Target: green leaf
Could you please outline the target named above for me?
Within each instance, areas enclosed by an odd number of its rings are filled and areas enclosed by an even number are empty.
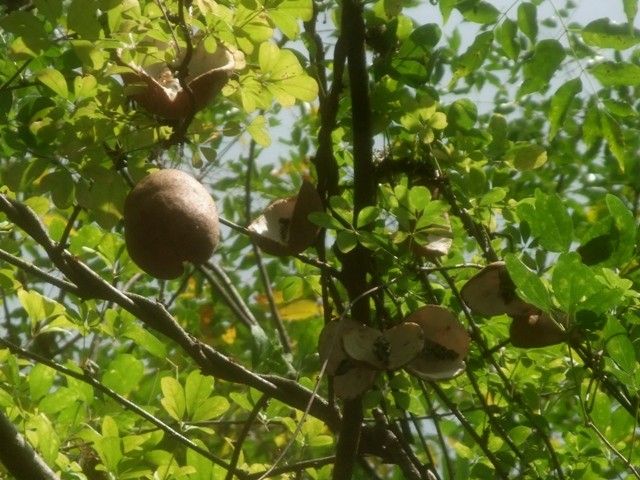
[[[100,34],[101,26],[97,16],[97,6],[94,0],[73,0],[68,8],[67,18],[67,25],[70,29],[75,31],[82,39],[93,41],[98,40]]]
[[[535,144],[519,143],[510,148],[505,155],[505,161],[512,163],[514,167],[521,171],[539,168],[547,162],[547,153],[544,147]]]
[[[497,30],[496,33],[496,40],[498,41],[508,58],[515,60],[517,59],[520,51],[520,46],[517,39],[517,25],[513,20],[506,18]]]
[[[610,214],[614,221],[614,225],[617,232],[617,241],[615,247],[615,252],[611,259],[614,266],[620,266],[632,258],[636,249],[636,225],[633,213],[625,205],[619,198],[611,194],[607,194],[605,200]]]
[[[602,48],[610,48],[621,51],[632,47],[640,43],[640,31],[627,24],[621,24],[611,23],[610,18],[603,18],[590,22],[582,31],[582,38],[586,44]]]
[[[571,244],[573,237],[573,225],[572,220],[568,213],[566,208],[558,195],[554,194],[547,195],[539,190],[535,190],[535,203],[521,202],[517,207],[517,212],[521,219],[526,220],[529,224],[532,231],[543,247],[552,251],[563,252],[568,250]]]
[[[620,117],[633,117],[638,116],[638,113],[632,105],[626,101],[622,100],[610,99],[602,99],[602,102],[605,107],[607,111],[613,115]]]
[[[549,116],[550,127],[548,136],[549,141],[553,140],[560,129],[563,125],[570,107],[573,101],[582,90],[582,82],[580,78],[576,78],[565,83],[556,91],[551,99],[550,105]]]
[[[519,295],[526,301],[534,305],[547,312],[551,310],[551,301],[549,293],[544,284],[537,274],[527,268],[518,257],[513,254],[507,254],[505,257],[505,263],[510,276],[517,288]]]
[[[559,68],[566,55],[564,48],[557,40],[545,39],[536,44],[533,55],[524,63],[523,69],[524,81],[517,93],[518,97],[531,93],[538,92],[546,88],[553,75]]]
[[[626,17],[627,17],[628,25],[631,26],[633,25],[638,11],[638,0],[623,0],[623,6]]]
[[[56,371],[42,364],[37,363],[33,368],[29,374],[28,380],[29,384],[30,397],[34,402],[39,400],[48,393],[52,386],[56,376]]]
[[[429,189],[423,186],[416,186],[411,188],[408,192],[408,205],[411,211],[415,213],[422,212],[426,208],[429,203],[431,199],[431,195]]]
[[[102,435],[96,443],[96,449],[103,463],[109,472],[117,472],[117,467],[123,456],[118,425],[112,417],[107,415],[103,418],[102,425]]]
[[[213,391],[214,381],[213,377],[202,375],[198,370],[193,370],[187,377],[185,384],[185,403],[187,413],[192,420],[194,420],[193,415],[200,405],[210,396]]]
[[[361,228],[371,223],[375,222],[380,214],[380,208],[373,206],[367,206],[362,209],[358,214],[357,223],[357,228]]]
[[[503,200],[506,196],[508,192],[507,188],[499,187],[495,187],[481,197],[478,203],[481,206],[488,206],[493,205]]]
[[[262,79],[270,93],[284,106],[292,106],[296,99],[307,101],[315,100],[318,93],[318,87],[316,81],[304,72],[295,54],[291,50],[281,49],[274,43],[270,42],[265,42],[260,45],[258,60],[260,68],[263,75]]]
[[[178,421],[182,421],[185,413],[185,394],[182,386],[174,377],[163,377],[161,380],[161,388],[163,395],[161,402],[162,405],[171,417]]]
[[[398,51],[391,59],[391,66],[393,70],[394,78],[398,78],[406,82],[412,86],[419,87],[425,84],[428,80],[430,69],[430,65],[433,49],[440,40],[442,33],[439,27],[435,24],[428,24],[417,27],[402,43]]]
[[[267,127],[267,122],[264,116],[259,115],[252,120],[250,125],[246,128],[248,132],[256,143],[261,146],[268,147],[271,143],[271,139]]]
[[[453,82],[460,78],[467,76],[479,68],[483,63],[492,45],[494,36],[492,31],[488,31],[480,34],[476,37],[472,45],[468,48],[466,52],[456,59],[453,63],[454,77]]]
[[[63,75],[57,70],[50,68],[39,71],[36,76],[38,80],[53,91],[57,95],[63,98],[67,99],[69,94],[66,81]]]
[[[592,67],[588,67],[588,71],[605,87],[614,86],[635,86],[640,85],[640,66],[630,63],[622,61],[618,62],[608,61],[604,61]]]
[[[610,358],[626,373],[633,374],[637,366],[637,360],[635,354],[635,350],[627,332],[616,318],[610,316],[604,329],[603,334],[604,342],[606,350]]]
[[[358,237],[356,233],[349,230],[342,230],[337,233],[336,239],[336,243],[340,251],[344,253],[348,253],[356,247],[358,243]]]
[[[449,107],[446,118],[448,120],[448,124],[452,127],[463,131],[467,131],[473,127],[477,119],[478,113],[476,104],[468,99],[460,99],[454,101]]]
[[[477,23],[486,24],[495,23],[500,15],[500,11],[494,6],[487,2],[475,0],[464,0],[459,2],[456,6],[466,20]]]
[[[65,319],[66,310],[63,305],[43,296],[35,290],[28,290],[20,289],[17,294],[21,305],[25,310],[33,325],[35,326],[41,322],[53,322],[60,318]]]
[[[344,226],[335,218],[331,215],[325,212],[311,212],[308,217],[311,222],[323,228],[335,230],[343,230]]]
[[[230,407],[230,403],[225,397],[219,396],[213,396],[215,397],[210,397],[198,404],[191,418],[193,422],[204,421],[219,417],[228,411]]]
[[[590,102],[587,106],[583,121],[582,130],[583,140],[588,147],[592,147],[602,136],[601,122],[600,119],[601,114],[596,103],[597,102]]]
[[[523,2],[518,6],[517,15],[518,28],[527,36],[532,43],[535,43],[538,31],[537,6],[530,2]]]
[[[620,171],[624,172],[627,161],[626,156],[626,151],[624,137],[619,123],[606,112],[602,111],[600,113],[600,123],[603,137],[604,137],[611,152],[617,161]]]
[[[97,85],[98,86],[96,78],[92,75],[88,74],[81,76],[76,76],[74,79],[74,90],[75,100],[78,101],[85,99],[94,97],[98,91]]]
[[[144,367],[141,361],[130,354],[118,354],[108,365],[101,381],[109,388],[122,395],[127,395],[138,388],[140,380],[144,377]]]
[[[307,21],[311,19],[313,14],[313,4],[312,0],[284,0],[280,2],[275,2],[275,7],[266,8],[269,17],[280,30],[290,39],[297,37],[299,30],[299,21]],[[265,2],[265,7],[267,6],[267,2]]]
[[[166,358],[166,345],[148,330],[144,329],[141,325],[132,322],[127,325],[122,333],[123,336],[132,340],[136,343],[137,346],[145,350],[157,358]]]
[[[595,276],[591,270],[581,262],[580,257],[576,252],[561,254],[555,264],[553,271],[552,282],[553,292],[560,306],[563,310],[571,315],[580,307],[580,303],[591,293],[592,286],[596,284]]]

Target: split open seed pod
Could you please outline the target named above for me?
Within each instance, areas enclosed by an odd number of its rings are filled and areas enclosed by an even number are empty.
[[[508,273],[504,262],[500,261],[488,265],[466,282],[461,291],[461,297],[474,314],[490,317],[504,314],[513,315],[523,315],[535,308],[520,299],[516,293],[516,288]]]
[[[405,322],[415,323],[420,326],[424,336],[424,347],[421,351],[406,367],[408,371],[422,378],[433,380],[451,379],[465,370],[465,360],[470,347],[470,339],[463,326],[448,309],[435,305],[425,305],[405,318]]]
[[[549,346],[564,342],[567,338],[567,333],[560,328],[547,313],[538,311],[534,313],[525,315],[514,316],[510,328],[510,340],[513,346],[520,348],[537,348]]]
[[[180,83],[166,62],[158,62],[156,58],[142,58],[139,64],[132,62],[126,64],[132,71],[122,73],[123,81],[131,92],[129,96],[149,112],[164,118],[174,120],[183,119],[205,107],[220,92],[234,70],[241,67],[241,56],[233,53],[221,44],[217,44],[215,51],[209,51],[205,45],[205,41],[201,39],[194,47],[191,58],[187,66],[188,72],[184,80],[193,96]],[[181,64],[186,49],[180,51],[182,58],[176,58],[174,66]],[[168,44],[161,44],[160,47],[170,48]]]
[[[327,361],[327,365],[326,370],[327,374],[331,376],[336,375],[342,363],[349,359],[348,358],[343,348],[341,340],[345,333],[352,330],[357,329],[360,325],[359,323],[349,319],[344,319],[340,321],[336,320],[330,322],[325,325],[319,337],[318,346],[319,357],[322,362]]]
[[[363,366],[354,365],[349,367],[345,372],[334,376],[333,381],[334,391],[337,397],[346,400],[354,399],[368,391],[373,385],[378,373],[376,370]]]
[[[175,279],[183,273],[183,262],[201,264],[208,260],[219,242],[219,226],[216,206],[210,195],[200,182],[186,173],[171,169],[156,171],[143,178],[126,197],[124,207],[125,242],[130,257],[142,270],[159,279]]]
[[[364,363],[379,370],[395,370],[402,367],[416,357],[424,347],[424,337],[422,329],[415,323],[405,322],[383,332],[377,329],[362,325],[345,333],[342,338],[344,350],[351,359]]]
[[[309,182],[304,180],[297,196],[277,200],[271,203],[260,216],[253,220],[248,228],[253,239],[262,250],[272,255],[281,256],[293,255],[301,252],[313,244],[320,228],[307,219],[309,214],[323,210],[322,202],[314,186]]]
[[[319,337],[318,350],[321,361],[327,361],[326,372],[333,379],[334,391],[337,396],[344,400],[356,398],[371,388],[377,375],[377,371],[364,365],[360,365],[349,358],[343,348],[342,339],[345,334],[360,327],[359,323],[349,319],[344,319],[340,321],[332,321],[325,325]]]

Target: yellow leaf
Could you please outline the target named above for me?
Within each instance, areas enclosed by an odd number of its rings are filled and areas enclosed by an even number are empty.
[[[314,300],[302,299],[278,306],[278,310],[283,320],[288,321],[293,321],[304,320],[308,318],[318,316],[322,314],[322,307]]]
[[[230,345],[234,343],[237,335],[237,331],[236,331],[235,327],[231,326],[233,327],[228,328],[225,332],[221,337],[224,342]]]

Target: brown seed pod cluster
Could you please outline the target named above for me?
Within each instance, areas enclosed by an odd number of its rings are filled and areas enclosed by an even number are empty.
[[[124,208],[125,240],[130,257],[142,270],[155,277],[162,279],[178,278],[183,272],[183,262],[203,263],[211,256],[219,241],[219,226],[217,210],[214,201],[201,183],[191,176],[178,170],[166,169],[153,172],[139,182],[126,198]]]
[[[194,46],[191,58],[187,65],[187,74],[182,82],[188,87],[185,89],[166,62],[154,62],[141,65],[131,62],[126,64],[131,70],[122,74],[123,80],[131,92],[129,96],[150,113],[169,120],[183,119],[207,106],[220,92],[233,72],[242,66],[242,61],[224,46],[219,43],[215,51],[209,52],[205,46],[205,42],[201,40]],[[178,57],[175,64],[181,64],[183,59]]]
[[[383,331],[363,325],[349,319],[345,319],[329,322],[324,328],[320,336],[318,347],[320,358],[327,362],[326,373],[333,378],[334,389],[338,397],[345,399],[355,398],[370,389],[379,371],[403,368],[415,375],[428,380],[440,380],[452,378],[462,372],[465,367],[464,359],[468,353],[470,342],[466,331],[449,310],[436,305],[426,305],[404,318],[402,322],[392,328]]]
[[[510,340],[513,346],[521,348],[533,348],[544,347],[564,342],[567,338],[567,333],[559,327],[549,314],[532,305],[525,302],[517,296],[515,285],[509,275],[504,262],[495,262],[488,265],[466,282],[460,292],[463,300],[470,310],[476,314],[489,317],[506,314],[513,319],[510,328]]]

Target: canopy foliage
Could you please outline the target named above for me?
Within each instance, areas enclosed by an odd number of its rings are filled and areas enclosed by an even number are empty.
[[[640,188],[638,89],[640,85],[640,31],[635,28],[638,0],[608,0],[624,16],[618,19],[577,16],[575,2],[559,0],[496,2],[477,0],[341,0],[12,0],[0,6],[0,443],[0,478],[116,479],[329,478],[430,479],[476,478],[571,479],[639,478],[640,330],[640,271],[636,244]],[[158,168],[177,168],[199,179],[217,203],[222,225],[220,246],[206,264],[188,265],[177,279],[158,281],[132,262],[125,245],[123,207],[131,187]],[[274,252],[259,236],[266,226],[247,228],[271,201],[295,196],[301,188],[318,192],[323,209],[310,208],[297,220],[313,230],[308,243],[296,240],[291,217],[277,216],[286,250]],[[33,449],[10,444],[15,427]],[[483,275],[494,283],[466,283]]]

